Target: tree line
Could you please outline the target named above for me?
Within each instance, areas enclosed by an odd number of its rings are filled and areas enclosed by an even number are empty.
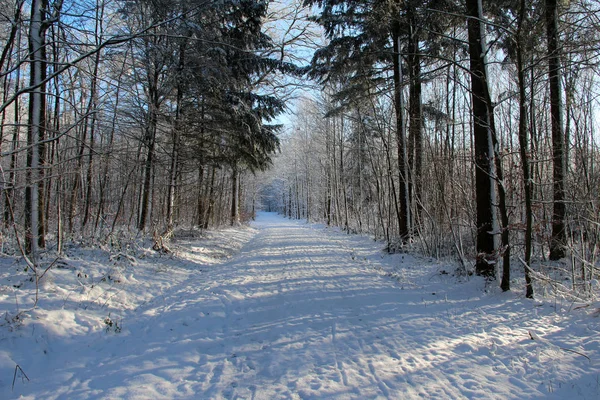
[[[329,42],[313,56],[311,74],[323,85],[320,93],[300,104],[293,131],[284,140],[283,153],[271,184],[264,190],[267,204],[291,217],[325,221],[351,232],[367,232],[386,241],[391,252],[413,247],[430,256],[459,258],[466,274],[474,263],[476,273],[492,280],[499,276],[502,289],[510,290],[511,260],[524,270],[526,295],[533,297],[532,277],[551,274],[560,264],[548,264],[543,261],[567,260],[560,272],[568,277],[577,293],[589,293],[597,272],[600,237],[600,179],[598,157],[600,7],[596,1],[518,0],[487,1],[469,0],[406,0],[372,1],[306,0],[304,4],[317,7],[313,20],[321,26]]]
[[[283,77],[301,74],[287,48],[306,36],[297,19],[300,7],[282,9],[276,2],[240,0],[79,0],[67,3],[60,0],[14,0],[0,4],[0,63],[1,97],[0,116],[2,233],[8,242],[11,238],[34,265],[39,254],[50,251],[62,252],[65,241],[94,239],[104,243],[118,242],[122,232],[152,232],[168,237],[177,225],[200,228],[237,222],[244,217],[240,203],[253,195],[242,182],[248,174],[266,169],[279,146],[279,126],[273,119],[284,110],[288,89],[282,87]],[[288,19],[286,32],[276,30],[279,19]]]
[[[589,294],[596,272],[600,238],[600,176],[598,172],[598,83],[600,6],[593,0],[424,0],[312,0],[296,1],[204,0],[178,1],[156,0],[16,0],[0,4],[0,75],[1,85],[0,127],[2,235],[34,263],[39,255],[52,250],[61,253],[66,241],[118,243],[122,234],[150,233],[167,238],[177,226],[206,228],[248,219],[257,208],[275,209],[289,217],[323,221],[351,232],[366,232],[386,241],[389,252],[413,248],[436,257],[456,256],[468,274],[473,264],[475,272],[492,280],[499,274],[504,291],[510,288],[511,260],[525,270],[527,296],[533,296],[532,279],[558,266],[538,261],[566,259],[573,288]],[[308,87],[308,77],[320,85],[316,95],[299,103],[292,127],[286,132],[275,122],[297,90]],[[321,29],[327,43],[320,45],[316,25]],[[308,53],[312,59],[309,67],[299,67]],[[255,173],[267,170],[274,159],[275,168],[255,177]]]

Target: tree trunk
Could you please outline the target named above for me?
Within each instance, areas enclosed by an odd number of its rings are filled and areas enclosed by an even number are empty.
[[[341,119],[340,124],[340,154],[339,152],[340,158],[339,162],[340,170],[340,182],[341,194],[343,202],[344,212],[344,225],[343,229],[349,234],[349,217],[347,195],[346,185],[345,180],[344,157],[344,138],[345,120],[343,115],[341,115],[340,118]]]
[[[213,165],[212,169],[210,182],[208,196],[207,195],[208,201],[208,206],[206,211],[206,215],[204,219],[203,226],[204,229],[207,229],[209,225],[209,222],[212,216],[214,208],[214,192],[216,168]]]
[[[20,104],[19,97],[16,97],[14,102],[13,127],[13,132],[11,140],[11,146],[10,167],[8,187],[5,191],[5,198],[4,217],[5,227],[8,228],[8,221],[11,221],[14,225],[15,221],[12,218],[11,206],[14,202],[14,189],[16,182],[16,171],[18,160],[18,155],[17,151],[20,135],[21,117],[19,112],[20,108]],[[21,84],[21,71],[18,67],[15,72],[15,91],[19,91]],[[17,32],[17,42],[19,42],[21,38],[20,29]]]
[[[409,157],[409,161],[412,171],[412,178],[409,182],[410,187],[410,199],[415,202],[415,213],[413,221],[414,225],[419,223],[422,205],[421,199],[422,187],[421,177],[422,175],[422,155],[423,151],[422,146],[422,129],[423,125],[422,114],[422,94],[421,71],[421,62],[418,32],[419,28],[412,9],[409,8],[410,30],[408,42],[409,50],[407,57],[410,84],[409,89],[409,140],[410,146]]]
[[[175,202],[177,170],[179,162],[178,158],[179,146],[178,124],[177,120],[173,129],[172,141],[173,140],[171,155],[171,163],[169,173],[169,181],[167,199],[167,232],[172,231],[174,224],[174,214]]]
[[[46,171],[47,173],[45,198],[46,198],[44,213],[44,232],[49,232],[49,220],[51,204],[52,188],[56,187],[56,202],[58,202],[59,195],[58,191],[63,183],[53,185],[53,177],[55,176],[56,166],[60,164],[60,156],[59,152],[60,146],[59,134],[61,127],[61,86],[59,76],[53,78],[54,94],[54,103],[52,113],[52,118],[47,123],[52,129],[56,137],[51,143],[49,154],[50,158]],[[54,66],[59,65],[60,59],[60,44],[58,30],[55,26],[51,26],[52,46],[52,61]],[[60,224],[60,234],[57,232],[57,250],[60,254],[62,245],[61,241],[62,229],[62,216],[57,214],[57,218],[61,219]]]
[[[103,218],[104,210],[106,199],[106,193],[110,177],[109,173],[110,159],[111,159],[110,154],[113,148],[114,139],[118,115],[117,111],[120,102],[121,86],[121,77],[124,71],[124,65],[120,73],[115,93],[115,108],[112,119],[107,146],[104,153],[104,165],[102,177],[100,184],[100,198],[95,221],[94,232],[96,232],[99,224],[100,218]]]
[[[39,208],[39,196],[41,188],[40,175],[40,139],[43,140],[45,127],[46,90],[44,81],[46,77],[46,66],[45,37],[47,27],[45,20],[47,5],[44,0],[33,0],[31,6],[31,19],[28,39],[30,56],[30,86],[33,87],[29,95],[27,142],[28,147],[27,156],[27,182],[25,198],[25,215],[26,249],[35,264],[37,258],[39,237],[40,233]]]
[[[546,23],[547,35],[550,99],[550,104],[553,156],[553,206],[552,233],[550,245],[550,260],[558,260],[565,257],[566,234],[565,229],[566,208],[565,203],[566,151],[562,117],[561,82],[560,60],[558,30],[558,13],[556,0],[546,0]]]
[[[519,91],[519,131],[518,135],[522,167],[525,201],[525,214],[526,218],[524,259],[525,263],[526,295],[527,298],[533,298],[533,287],[529,269],[531,264],[533,208],[532,209],[533,184],[529,162],[527,130],[527,107],[526,90],[525,69],[522,48],[524,44],[524,39],[522,35],[522,26],[524,22],[526,7],[525,0],[520,0],[520,12],[517,31],[517,68]]]
[[[233,164],[232,168],[231,181],[232,186],[231,187],[231,202],[230,225],[235,226],[239,224],[239,216],[238,193],[238,173],[237,166]]]
[[[392,26],[393,58],[394,103],[396,118],[396,132],[398,151],[399,198],[399,206],[400,210],[398,224],[399,232],[399,236],[403,242],[408,239],[410,232],[410,216],[409,212],[410,206],[409,187],[407,160],[407,147],[403,114],[402,77],[402,60],[400,42],[400,24],[399,19],[394,19]],[[396,15],[399,16],[400,0],[396,0],[397,10]]]
[[[140,216],[138,226],[138,230],[142,231],[146,229],[149,212],[152,187],[152,174],[154,162],[155,142],[157,119],[156,111],[152,110],[150,112],[150,120],[148,125],[146,128],[146,134],[145,141],[148,148],[144,168],[144,179],[141,197],[140,212]]]
[[[204,226],[204,190],[203,186],[204,178],[204,166],[199,164],[198,171],[198,178],[197,185],[198,189],[196,209],[197,213],[196,225],[201,228]]]
[[[476,248],[477,252],[476,273],[488,279],[495,279],[496,251],[494,236],[497,225],[497,220],[494,207],[495,199],[493,161],[494,156],[492,139],[493,115],[490,100],[485,61],[486,47],[484,37],[483,15],[482,11],[481,0],[467,0],[468,31],[470,62],[474,144],[475,158],[475,182],[477,215],[476,220]]]
[[[171,162],[169,174],[169,182],[167,204],[167,232],[173,229],[176,188],[177,172],[179,164],[179,135],[181,112],[183,97],[182,73],[185,60],[185,46],[183,43],[179,49],[178,78],[176,100],[175,121],[172,130],[172,142]]]
[[[80,130],[80,140],[74,176],[74,180],[70,196],[68,219],[68,228],[69,234],[73,234],[74,224],[74,220],[77,213],[77,207],[82,176],[83,162],[88,130],[90,114],[93,107],[93,97],[90,93],[90,98],[87,106],[85,109],[85,114],[84,123]]]
[[[86,226],[90,216],[92,199],[92,193],[93,175],[94,167],[95,141],[95,135],[96,115],[95,111],[91,111],[93,112],[92,119],[90,127],[90,137],[88,153],[88,162],[85,183],[86,187],[84,207],[84,214],[82,222],[82,233]],[[92,96],[96,97],[96,94],[92,92]],[[96,108],[96,105],[93,105],[94,109]]]
[[[494,149],[495,170],[496,174],[495,177],[498,190],[499,208],[502,225],[501,239],[502,243],[503,269],[501,284],[501,288],[504,292],[510,290],[510,269],[511,249],[509,241],[510,237],[510,228],[506,197],[506,188],[505,188],[502,162],[499,145],[500,145],[496,137],[496,131],[492,119],[491,131]]]
[[[82,231],[86,226],[90,216],[92,197],[92,189],[93,167],[95,148],[95,141],[97,114],[97,92],[98,70],[100,59],[100,52],[96,53],[96,54],[92,77],[91,76],[90,97],[90,102],[87,112],[91,114],[91,121],[89,124],[90,136],[90,140],[88,152],[88,163],[86,175],[86,188],[84,208],[84,214],[82,222]]]

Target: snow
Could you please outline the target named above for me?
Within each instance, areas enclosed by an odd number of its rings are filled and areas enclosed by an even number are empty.
[[[261,213],[251,227],[240,227],[198,235],[194,231],[178,235],[170,246],[174,254],[162,255],[150,250],[151,244],[131,246],[122,250],[74,247],[44,277],[37,307],[31,311],[36,292],[21,264],[6,256],[0,260],[0,385],[1,399],[161,399],[268,399],[501,398],[600,399],[600,317],[594,304],[576,305],[557,298],[526,299],[517,291],[506,293],[487,288],[479,278],[459,278],[454,275],[455,266],[406,254],[387,255],[381,251],[382,245],[366,237],[345,234],[326,227],[288,220],[271,213]],[[24,313],[15,321],[18,310]]]

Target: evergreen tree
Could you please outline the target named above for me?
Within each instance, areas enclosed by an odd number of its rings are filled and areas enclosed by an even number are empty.
[[[391,87],[395,111],[399,187],[399,204],[397,210],[399,235],[404,241],[411,235],[413,219],[411,215],[414,185],[419,186],[415,197],[419,197],[420,180],[422,165],[422,133],[423,117],[421,100],[422,64],[422,52],[434,55],[440,50],[440,37],[434,33],[443,31],[442,25],[452,19],[432,12],[437,9],[442,10],[451,9],[451,2],[442,0],[418,1],[370,1],[306,0],[304,4],[320,6],[321,12],[316,19],[324,28],[329,44],[316,52],[313,61],[313,74],[325,82],[332,80],[341,80],[346,88],[336,96],[344,105],[357,96],[366,96],[365,82],[369,81],[369,85],[378,85],[385,90]],[[408,120],[408,136],[403,93],[405,69],[408,69],[409,93]]]
[[[297,71],[294,65],[262,56],[272,45],[271,39],[263,33],[262,24],[267,11],[268,1],[241,1],[231,0],[216,2],[197,1],[189,2],[160,2],[144,0],[128,1],[122,11],[127,17],[135,16],[149,33],[138,38],[139,51],[144,61],[138,67],[141,72],[135,75],[146,77],[143,87],[146,98],[144,134],[142,140],[147,150],[145,159],[143,187],[140,206],[139,229],[144,229],[147,223],[152,186],[151,179],[155,161],[161,126],[172,125],[172,143],[167,224],[171,227],[174,203],[175,177],[185,162],[203,169],[205,165],[229,166],[234,172],[245,167],[255,171],[268,167],[272,153],[277,150],[279,143],[276,133],[279,127],[268,123],[284,109],[283,101],[276,97],[260,93],[260,86],[255,84],[257,77],[274,70],[288,72]]]
[[[277,149],[278,140],[275,134],[279,127],[267,124],[285,109],[283,101],[275,97],[261,94],[260,87],[254,86],[254,80],[258,75],[271,68],[276,68],[290,72],[295,70],[294,66],[261,56],[259,52],[272,45],[271,39],[262,32],[262,21],[267,11],[268,1],[232,1],[221,2],[212,9],[204,11],[197,16],[201,20],[190,22],[191,35],[201,39],[190,44],[185,71],[191,79],[188,89],[191,95],[189,99],[195,108],[202,111],[199,120],[203,131],[218,142],[222,160],[228,162],[245,163],[251,170],[263,169],[268,166],[271,154]],[[193,27],[202,27],[199,32]],[[206,24],[200,25],[202,20]]]

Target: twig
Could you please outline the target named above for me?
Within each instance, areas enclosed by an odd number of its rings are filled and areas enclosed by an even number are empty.
[[[543,282],[550,285],[556,292],[560,291],[564,294],[572,298],[582,302],[586,302],[586,299],[578,296],[573,292],[564,287],[561,282],[552,279],[534,270],[519,256],[518,259],[523,265],[530,273],[532,278],[540,282]]]
[[[40,281],[46,273],[47,272],[53,267],[60,257],[59,255],[45,270],[44,270],[42,274],[38,276],[37,271],[37,269],[34,270],[35,274],[36,285],[35,300],[32,309],[35,309],[39,300],[39,283]]]
[[[25,373],[21,367],[17,364],[15,367],[14,375],[12,385],[12,389],[10,390],[14,391],[14,386],[16,379],[17,374],[17,370],[19,370],[21,372],[22,376],[21,378],[23,378],[23,376],[28,380],[26,381],[30,381],[30,380]]]
[[[590,362],[591,362],[591,358],[586,355],[582,353],[571,349],[560,347],[558,348],[564,351],[571,352],[586,358]]]
[[[56,257],[54,261],[47,267],[39,277],[38,279],[41,280],[44,276],[56,263],[61,257],[59,256],[57,257]]]
[[[586,358],[590,363],[592,359],[588,356],[580,352],[571,349],[558,346],[553,344],[545,339],[541,338],[534,332],[530,331],[528,331],[530,339],[532,340],[536,340],[540,342],[548,344],[556,347],[561,350],[568,352],[571,352]]]

